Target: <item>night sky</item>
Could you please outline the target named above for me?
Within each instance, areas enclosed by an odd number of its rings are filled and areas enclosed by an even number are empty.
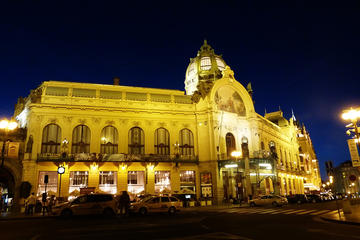
[[[289,1],[288,5],[275,5],[264,2],[252,1],[181,1],[181,5],[169,0],[167,4],[150,1],[133,1],[128,5],[106,1],[74,1],[66,3],[62,1],[0,1],[0,78],[2,85],[0,116],[11,117],[18,97],[25,96],[44,81],[52,80],[112,84],[112,77],[119,76],[121,85],[174,89],[184,90],[185,73],[190,58],[194,57],[205,39],[235,72],[235,78],[245,86],[251,81],[253,87],[256,111],[263,115],[265,111],[275,111],[281,108],[286,118],[290,118],[292,108],[297,119],[304,123],[309,131],[321,166],[322,176],[325,177],[324,162],[332,159],[336,165],[350,158],[346,141],[345,124],[340,118],[342,109],[360,105],[359,86],[360,64],[360,17],[358,1],[350,1],[340,6],[327,1],[316,6],[313,2]]]

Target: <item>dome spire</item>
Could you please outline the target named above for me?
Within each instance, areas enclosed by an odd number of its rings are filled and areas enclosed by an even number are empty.
[[[214,54],[214,51],[212,47],[208,44],[206,39],[204,39],[204,42],[202,46],[201,46],[199,51],[198,52],[198,56],[204,53],[210,53]]]

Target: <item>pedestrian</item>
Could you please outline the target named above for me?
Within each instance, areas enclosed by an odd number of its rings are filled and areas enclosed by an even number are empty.
[[[29,197],[28,197],[26,201],[28,206],[28,213],[29,215],[33,215],[34,212],[34,208],[36,204],[36,198],[33,191]]]
[[[129,214],[130,200],[129,193],[128,195],[127,191],[123,191],[122,194],[119,199],[119,203],[118,207],[119,205],[120,215],[128,216],[127,215]]]
[[[51,213],[52,213],[52,208],[55,202],[54,198],[56,197],[53,195],[52,195],[49,200],[48,205],[48,212]]]

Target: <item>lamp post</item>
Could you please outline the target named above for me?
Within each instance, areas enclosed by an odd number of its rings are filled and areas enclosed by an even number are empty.
[[[66,173],[65,172],[65,167],[61,166],[59,166],[57,172],[59,174],[60,174],[59,190],[59,197],[60,199],[61,191],[61,182],[62,174]]]
[[[239,170],[239,165],[238,158],[242,156],[241,152],[237,151],[233,151],[232,153],[231,151],[231,156],[234,157],[237,165],[237,171],[238,177],[236,179],[236,185],[237,195],[237,199],[240,201],[238,202],[242,201],[240,199],[239,182],[240,177]]]
[[[359,130],[357,124],[358,124],[358,120],[360,117],[360,111],[359,109],[355,109],[351,108],[349,109],[344,111],[342,115],[342,118],[345,120],[349,120],[352,122],[345,127],[350,128],[350,129],[345,132],[349,135],[351,135],[351,132],[354,132],[355,134],[356,141],[359,148],[360,148],[360,139]],[[353,126],[353,130],[352,128]]]
[[[6,119],[4,119],[0,121],[0,130],[1,128],[4,132],[3,144],[1,154],[1,168],[3,167],[5,158],[5,150],[7,139],[6,140],[9,131],[12,131],[17,128],[18,124],[14,121],[9,121]]]

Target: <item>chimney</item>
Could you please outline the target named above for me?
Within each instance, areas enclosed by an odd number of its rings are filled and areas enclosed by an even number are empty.
[[[119,85],[120,79],[119,77],[113,77],[114,86],[115,85]]]

